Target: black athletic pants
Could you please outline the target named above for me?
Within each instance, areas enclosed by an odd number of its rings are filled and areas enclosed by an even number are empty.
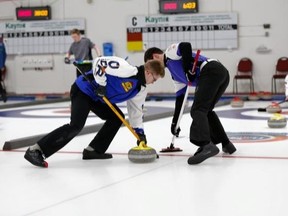
[[[190,141],[194,144],[198,146],[202,146],[207,144],[211,141],[215,144],[222,143],[223,145],[227,144],[229,140],[225,131],[217,115],[213,110],[215,105],[225,91],[229,83],[230,78],[229,73],[225,67],[220,63],[216,61],[211,61],[205,65],[202,69],[200,73],[198,86],[196,87],[194,101],[190,113],[193,120],[190,129]]]
[[[78,64],[77,66],[81,71],[80,73],[79,71],[76,67],[76,74],[78,78],[81,74],[81,72],[85,73],[91,70],[92,70],[92,64]]]
[[[74,83],[71,88],[70,97],[71,95],[71,111],[70,124],[66,124],[53,131],[41,139],[37,142],[42,150],[46,158],[50,156],[62,148],[78,134],[84,126],[90,110],[96,114],[97,116],[106,121],[103,126],[96,135],[89,145],[93,148],[99,153],[105,153],[116,134],[120,127],[122,123],[113,111],[105,104],[100,101],[96,102],[86,95],[79,90],[78,86]],[[124,116],[121,110],[114,104],[113,105],[124,118]]]

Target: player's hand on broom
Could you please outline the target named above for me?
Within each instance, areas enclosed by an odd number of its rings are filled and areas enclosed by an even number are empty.
[[[97,71],[99,72],[94,73],[94,76],[95,80],[98,85],[97,89],[95,90],[95,94],[99,96],[100,97],[104,97],[106,94],[106,88],[107,80],[104,69],[101,71]]]
[[[99,85],[95,91],[95,94],[100,97],[104,97],[106,94],[106,87],[104,86]]]
[[[70,59],[67,57],[65,57],[64,60],[65,64],[70,64]]]
[[[172,122],[171,127],[171,131],[172,135],[177,136],[175,137],[179,137],[180,131],[181,131],[180,127],[176,128],[176,123]]]
[[[136,132],[139,137],[139,140],[137,140],[137,145],[138,147],[140,143],[144,144],[145,146],[147,145],[147,141],[146,136],[143,129],[141,128],[133,128],[135,132]]]

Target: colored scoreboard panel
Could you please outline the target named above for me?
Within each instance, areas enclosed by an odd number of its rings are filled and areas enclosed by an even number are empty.
[[[198,0],[160,0],[159,3],[159,9],[160,13],[165,14],[169,14],[186,13],[197,13],[198,11]]]
[[[214,13],[212,14],[200,14],[166,15],[144,16],[130,16],[127,21],[127,50],[131,52],[142,51],[150,47],[158,47],[164,51],[170,44],[185,41],[191,42],[193,49],[229,49],[238,48],[238,18],[237,13]]]
[[[45,6],[47,7],[20,7],[16,8],[16,14],[17,20],[25,21],[34,20],[50,20],[51,18],[51,10],[50,6]]]

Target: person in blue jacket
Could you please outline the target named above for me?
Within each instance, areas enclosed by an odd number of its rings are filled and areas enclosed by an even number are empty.
[[[107,159],[112,158],[112,154],[105,153],[116,134],[122,124],[121,120],[117,116],[103,100],[104,94],[123,117],[125,116],[115,103],[127,101],[128,116],[130,124],[139,136],[141,140],[136,142],[139,146],[140,141],[146,142],[146,136],[144,132],[143,121],[143,113],[142,109],[147,93],[146,85],[151,84],[159,79],[164,77],[165,73],[164,68],[160,62],[156,60],[151,60],[138,67],[131,65],[123,59],[115,56],[109,57],[99,57],[93,60],[93,69],[85,74],[91,81],[95,88],[82,75],[77,78],[70,91],[71,103],[71,120],[69,124],[63,125],[42,138],[34,145],[29,147],[24,155],[25,159],[36,166],[43,167],[48,167],[48,163],[44,160],[62,148],[78,134],[84,126],[90,110],[105,121],[105,123],[88,146],[83,152],[83,159]],[[102,73],[102,67],[107,68]]]
[[[4,81],[2,80],[6,69],[5,64],[7,55],[6,52],[5,46],[3,42],[3,38],[1,36],[0,39],[0,94],[2,98],[2,99],[5,103],[7,101],[7,97],[5,88],[2,85],[1,81]]]
[[[222,143],[222,152],[233,154],[236,150],[235,146],[230,141],[217,115],[213,110],[215,105],[225,91],[229,83],[229,72],[219,61],[215,59],[208,58],[200,54],[197,64],[195,73],[191,71],[195,59],[196,53],[192,52],[192,45],[188,42],[182,42],[180,43],[170,45],[164,53],[161,49],[154,47],[147,49],[144,55],[144,62],[148,61],[152,59],[158,60],[169,69],[174,83],[176,94],[175,110],[174,113],[171,126],[171,134],[178,136],[181,128],[176,128],[176,124],[178,120],[185,93],[187,86],[191,84],[196,87],[193,104],[190,113],[193,120],[190,129],[190,142],[199,147],[195,154],[188,159],[188,164],[198,164],[211,157],[219,153],[219,150],[215,144]]]

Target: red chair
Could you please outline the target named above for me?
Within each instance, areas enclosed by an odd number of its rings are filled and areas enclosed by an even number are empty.
[[[271,85],[271,89],[272,93],[277,93],[276,79],[277,80],[284,80],[286,76],[288,73],[288,58],[286,57],[282,57],[278,59],[276,64],[275,73],[272,77]]]
[[[237,68],[237,72],[235,76],[234,75],[233,84],[233,93],[238,93],[238,91],[237,80],[239,79],[243,80],[246,79],[250,81],[250,93],[253,92],[254,92],[254,88],[253,73],[253,64],[250,58],[244,57],[243,59],[242,57],[238,63]]]

